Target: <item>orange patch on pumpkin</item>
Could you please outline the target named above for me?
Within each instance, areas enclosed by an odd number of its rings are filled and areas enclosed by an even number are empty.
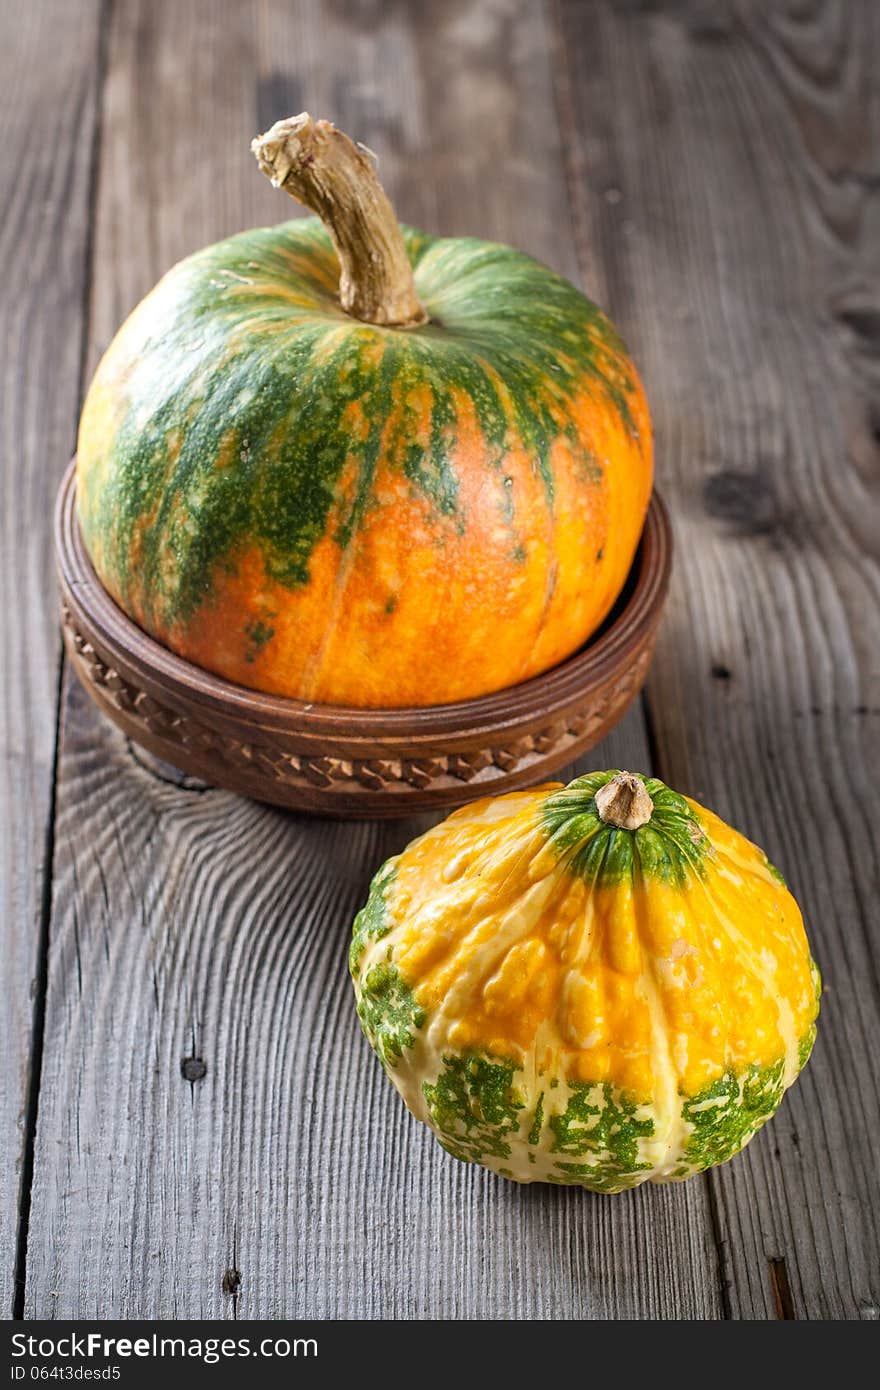
[[[602,397],[584,397],[574,412],[587,450],[602,474],[585,467],[581,452],[561,437],[550,452],[555,492],[552,509],[536,463],[512,433],[501,459],[486,440],[470,397],[459,391],[454,399],[457,420],[449,435],[449,465],[457,486],[455,513],[447,515],[406,476],[392,446],[400,403],[386,425],[366,508],[358,519],[352,516],[362,464],[356,450],[339,479],[325,534],[310,555],[308,584],[289,588],[272,579],[257,548],[226,558],[213,575],[212,596],[188,621],[163,637],[173,648],[195,662],[248,686],[315,701],[373,707],[443,703],[497,690],[548,668],[580,646],[607,614],[629,570],[651,486],[650,425],[641,395],[634,403],[641,439],[623,433],[612,406]],[[425,387],[412,389],[406,403],[415,420],[403,443],[428,444],[433,394]],[[370,427],[360,403],[346,406],[346,426],[355,444],[364,442]],[[383,349],[378,335],[361,350],[377,359]]]

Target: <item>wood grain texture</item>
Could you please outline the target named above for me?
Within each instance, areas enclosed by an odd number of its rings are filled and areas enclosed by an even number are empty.
[[[878,677],[878,355],[880,235],[880,89],[877,84],[880,8],[866,0],[853,3],[589,4],[560,0],[555,10],[581,246],[594,247],[607,277],[609,303],[644,373],[658,433],[659,481],[676,520],[678,562],[669,612],[649,685],[660,776],[707,803],[767,849],[802,903],[826,987],[814,1059],[775,1120],[739,1160],[711,1175],[729,1312],[733,1317],[869,1318],[880,1316],[880,1206],[875,1143],[880,1129],[880,994],[877,969]]]
[[[35,1031],[39,1033],[45,878],[51,867],[51,815],[60,651],[51,549],[51,505],[75,431],[84,320],[91,162],[98,87],[98,3],[85,2],[74,11],[61,0],[35,0],[32,5],[5,8],[0,18],[0,248],[5,272],[0,287],[0,525],[0,583],[4,597],[0,615],[0,647],[3,653],[2,781],[0,785],[0,965],[0,1032],[4,1061],[0,1100],[0,1305],[7,1317],[13,1309],[13,1276],[22,1190],[28,1183],[28,1129],[32,1117],[31,1062]]]
[[[521,1189],[449,1159],[405,1112],[359,1033],[344,963],[350,922],[376,866],[430,820],[368,825],[301,820],[202,786],[132,750],[71,682],[65,690],[59,774],[56,870],[45,1052],[28,1257],[29,1316],[618,1317],[717,1317],[721,1287],[706,1184],[636,1191],[610,1200],[570,1190]],[[221,234],[284,214],[253,166],[246,141],[279,115],[304,108],[327,113],[375,150],[401,216],[438,232],[468,232],[515,242],[577,276],[542,8],[523,0],[400,5],[287,2],[229,5],[132,2],[113,5],[96,234],[91,365],[124,313],[174,259]],[[647,768],[648,754],[641,718],[635,714],[589,762]]]

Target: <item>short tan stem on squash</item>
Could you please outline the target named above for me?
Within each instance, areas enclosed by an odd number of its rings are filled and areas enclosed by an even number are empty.
[[[601,820],[605,823],[623,829],[634,830],[646,824],[650,820],[653,810],[653,802],[641,777],[627,772],[619,772],[595,794],[596,807]]]
[[[368,154],[326,120],[314,121],[308,113],[278,121],[269,131],[253,140],[251,147],[261,169],[274,184],[319,215],[329,232],[341,263],[340,294],[342,308],[360,320],[380,325],[408,327],[426,322],[427,316],[416,294],[410,263],[397,219]]]

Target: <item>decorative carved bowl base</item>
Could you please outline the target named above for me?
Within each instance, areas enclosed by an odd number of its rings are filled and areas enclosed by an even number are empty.
[[[58,493],[55,537],[66,649],[82,684],[99,708],[133,740],[183,771],[230,790],[302,812],[363,819],[386,818],[457,805],[543,781],[601,740],[636,698],[647,673],[669,579],[672,545],[668,514],[655,493],[629,582],[610,619],[584,649],[546,674],[495,694],[454,704],[417,709],[371,710],[317,705],[265,695],[228,682],[181,659],[148,636],[121,611],[98,582],[82,543],[75,511],[75,466],[72,462]]]

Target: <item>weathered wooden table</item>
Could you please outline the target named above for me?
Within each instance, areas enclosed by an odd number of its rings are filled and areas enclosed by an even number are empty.
[[[7,0],[0,43],[3,576],[3,1064],[0,1247],[5,1306],[29,1317],[877,1318],[880,1299],[877,869],[878,688],[877,475],[879,429],[880,7],[871,0],[807,3],[574,0],[240,0]],[[588,762],[652,770],[736,823],[781,863],[803,905],[827,987],[815,1057],[775,1120],[737,1161],[688,1184],[601,1198],[574,1190],[516,1187],[452,1160],[407,1116],[359,1034],[344,962],[350,922],[376,866],[426,823],[334,824],[291,817],[189,781],[138,753],[95,712],[62,664],[50,542],[52,496],[72,450],[83,385],[122,317],[176,258],[235,229],[288,217],[249,155],[250,135],[302,107],[330,116],[373,148],[402,218],[435,231],[497,237],[520,245],[587,287],[617,318],[643,370],[657,425],[659,484],[674,514],[678,550],[672,597],[644,704]]]

